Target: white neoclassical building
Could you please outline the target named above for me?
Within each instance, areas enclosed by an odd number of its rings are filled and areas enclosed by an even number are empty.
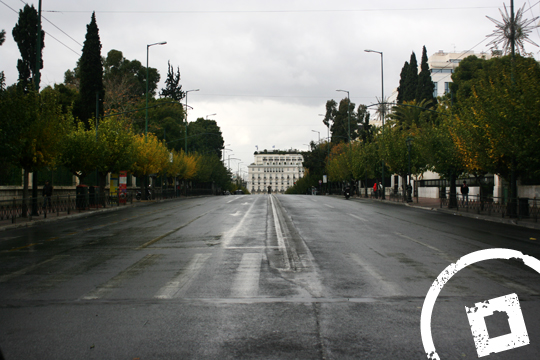
[[[500,52],[494,51],[493,54],[484,52],[476,53],[474,51],[452,52],[445,52],[441,50],[427,58],[432,80],[435,86],[434,89],[434,96],[436,97],[444,95],[450,91],[450,84],[452,81],[451,77],[453,72],[455,71],[461,61],[465,58],[473,55],[479,58],[488,60],[496,56],[500,56]]]
[[[248,170],[247,189],[253,194],[263,194],[269,191],[283,193],[299,179],[304,176],[303,157],[298,150],[290,150],[286,151],[274,150],[269,152],[261,151],[254,153],[254,162],[248,166]]]

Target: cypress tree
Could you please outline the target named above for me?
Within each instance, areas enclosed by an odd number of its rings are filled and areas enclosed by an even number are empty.
[[[99,32],[94,12],[92,15],[91,22],[87,26],[87,31],[81,57],[79,61],[80,75],[79,99],[76,105],[76,114],[88,127],[89,121],[96,117],[96,93],[98,94],[99,104],[99,116],[103,116],[103,100],[104,96],[103,75],[103,65],[101,55],[101,50],[102,46],[100,42]]]
[[[182,90],[182,85],[180,85],[180,72],[178,66],[175,74],[175,72],[169,61],[168,64],[168,69],[167,78],[165,82],[166,87],[161,89],[161,97],[169,98],[175,101],[179,101],[185,97],[185,93]]]
[[[406,78],[408,71],[409,65],[410,64],[406,61],[401,71],[400,76],[399,86],[398,88],[397,103],[399,104],[403,103],[403,99],[406,87]]]
[[[12,31],[13,37],[18,46],[21,56],[17,63],[17,67],[19,74],[18,84],[26,91],[35,86],[31,84],[37,72],[43,68],[43,63],[42,52],[40,55],[41,59],[40,63],[41,65],[40,69],[35,70],[36,64],[37,36],[39,24],[39,15],[37,11],[33,6],[25,5],[24,9],[19,11],[19,19]],[[41,52],[44,47],[44,33],[42,33],[41,42]]]
[[[434,85],[431,78],[428,62],[427,52],[425,46],[423,48],[421,63],[421,69],[420,73],[418,77],[418,84],[416,92],[416,99],[419,104],[424,100],[427,102],[429,102],[428,107],[432,107],[435,103],[434,93]]]
[[[412,52],[409,63],[409,67],[408,67],[406,76],[404,93],[402,101],[413,101],[416,97],[417,88],[418,84],[418,67],[416,57],[414,52]]]

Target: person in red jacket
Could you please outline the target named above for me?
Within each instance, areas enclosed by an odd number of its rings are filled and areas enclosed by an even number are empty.
[[[377,189],[378,191],[377,187],[377,183],[375,182],[373,186],[373,191],[376,199],[377,197],[378,199],[378,194]]]

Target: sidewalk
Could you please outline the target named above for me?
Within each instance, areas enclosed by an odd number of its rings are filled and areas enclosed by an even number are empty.
[[[440,212],[457,216],[461,216],[493,222],[507,224],[534,229],[540,230],[540,221],[537,222],[532,216],[528,218],[520,219],[515,218],[503,217],[498,213],[493,213],[493,215],[479,214],[473,210],[464,208],[454,209],[450,209],[444,206],[441,209],[440,199],[436,198],[413,198],[413,203],[400,202],[396,201],[376,199],[372,198],[355,197],[351,199],[367,201],[368,200],[419,208]]]
[[[45,218],[43,214],[37,216],[33,216],[31,221],[30,218],[18,217],[15,219],[15,223],[13,223],[11,218],[0,220],[0,231],[24,227],[28,227],[64,219],[92,216],[99,213],[115,211],[131,208],[139,206],[143,206],[159,202],[182,199],[193,198],[194,197],[179,197],[170,199],[152,200],[134,200],[132,204],[128,203],[121,205],[114,205],[103,208],[92,208],[85,210],[71,210],[69,214],[65,211],[47,213]]]

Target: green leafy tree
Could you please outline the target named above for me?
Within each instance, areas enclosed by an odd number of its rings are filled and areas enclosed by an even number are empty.
[[[122,84],[122,89],[129,89],[129,93],[130,97],[140,98],[146,95],[146,66],[143,66],[141,62],[137,60],[129,60],[124,57],[121,51],[113,49],[109,51],[104,61],[104,79],[105,83]],[[149,94],[153,97],[156,95],[157,85],[161,79],[157,68],[148,67],[148,76],[149,80],[148,84]]]
[[[197,152],[202,155],[205,154],[214,154],[219,158],[221,158],[224,145],[224,140],[220,128],[215,120],[207,120],[199,117],[197,120],[188,124],[188,152]]]
[[[96,115],[96,96],[99,108],[99,112],[98,116],[103,116],[103,101],[104,97],[103,74],[103,65],[101,55],[101,50],[102,46],[100,40],[98,27],[96,21],[95,12],[91,16],[91,21],[87,26],[86,40],[85,40],[79,64],[80,85],[79,90],[79,98],[75,107],[75,115],[86,124],[89,129],[89,124]]]
[[[194,178],[194,182],[205,183],[214,182],[214,184],[217,188],[224,189],[229,189],[231,182],[231,175],[222,162],[220,157],[213,153],[210,153],[200,156],[197,162],[197,172]]]
[[[453,208],[457,206],[456,191],[456,181],[465,171],[465,166],[463,157],[452,134],[455,120],[448,106],[438,106],[438,113],[435,120],[427,123],[420,130],[418,136],[415,137],[414,143],[418,148],[428,166],[427,168],[437,173],[449,182],[450,194],[449,208]]]
[[[70,113],[62,113],[62,108],[58,100],[58,94],[52,89],[38,94],[33,90],[24,93],[22,88],[13,87],[2,93],[0,120],[0,134],[4,150],[2,156],[8,158],[12,164],[22,168],[25,172],[24,179],[23,198],[28,197],[28,173],[48,167],[55,167],[61,154],[63,140],[73,120]]]
[[[163,99],[153,99],[149,101],[148,132],[154,134],[160,140],[166,142],[169,147],[178,151],[183,150],[185,146],[185,134],[184,109],[179,103],[173,102],[169,99],[161,98]],[[146,120],[144,111],[140,111],[131,116],[133,120],[133,130],[138,133],[143,133],[145,129],[145,124]],[[137,108],[144,108],[145,104],[144,98],[138,103]],[[194,151],[209,151],[209,149],[204,150],[199,148],[190,148]],[[196,135],[190,131],[195,131],[198,129],[192,128],[187,132],[191,135]],[[209,129],[216,130],[214,127],[207,123]],[[200,134],[193,137],[202,137],[206,135]],[[217,138],[217,135],[208,135],[213,138]]]
[[[495,58],[484,62],[482,70],[477,73],[471,81],[471,96],[460,99],[453,131],[454,138],[460,153],[464,157],[467,169],[477,169],[500,175],[511,183],[512,197],[517,197],[515,179],[527,180],[540,179],[540,154],[538,116],[540,112],[540,68],[534,59],[516,56],[515,68],[512,72],[510,56],[501,58]]]
[[[165,82],[165,88],[162,89],[160,93],[161,97],[172,99],[174,101],[179,101],[185,97],[185,93],[182,90],[182,85],[180,85],[180,72],[178,67],[176,73],[175,72],[169,61],[168,64],[168,69],[167,78]]]
[[[472,91],[473,81],[475,79],[479,76],[487,60],[472,55],[463,59],[452,75],[452,81],[450,84],[450,90],[452,105],[456,108],[460,106],[460,100],[465,100],[471,97],[473,93]]]
[[[60,161],[71,173],[78,177],[80,184],[84,184],[85,177],[96,170],[99,160],[99,152],[95,129],[93,123],[90,124],[90,129],[87,129],[84,123],[80,122],[75,124],[62,143],[62,155]]]
[[[417,94],[418,80],[418,67],[415,53],[412,52],[407,69],[405,80],[404,92],[402,100],[403,102],[407,101],[411,101],[415,99]]]
[[[348,98],[345,98],[340,101],[339,108],[335,112],[333,118],[333,122],[330,130],[331,132],[331,139],[332,143],[348,142],[349,136],[349,120],[350,122],[350,139],[353,140],[358,137],[358,119],[354,111],[355,105],[354,103],[350,102]]]
[[[133,134],[129,126],[128,122],[116,117],[106,117],[99,125],[97,137],[98,147],[98,160],[97,167],[99,178],[100,193],[104,195],[107,174],[111,172],[116,173],[123,170],[128,170],[132,165],[135,158],[135,151]],[[165,167],[166,163],[160,170]]]
[[[431,75],[428,63],[427,51],[424,45],[423,49],[421,61],[421,70],[418,76],[418,82],[415,99],[419,103],[425,101],[427,106],[430,107],[434,106],[436,103],[434,96],[434,84],[431,78]]]
[[[42,32],[40,47],[41,51],[39,55],[40,59],[40,68],[36,70],[37,50],[37,36],[40,25],[39,15],[37,11],[33,6],[25,5],[23,9],[19,11],[19,19],[12,31],[13,37],[18,46],[21,56],[17,63],[17,67],[19,74],[18,84],[27,91],[31,88],[35,88],[35,80],[37,76],[39,84],[39,72],[43,67],[42,50],[44,47],[44,35]]]

